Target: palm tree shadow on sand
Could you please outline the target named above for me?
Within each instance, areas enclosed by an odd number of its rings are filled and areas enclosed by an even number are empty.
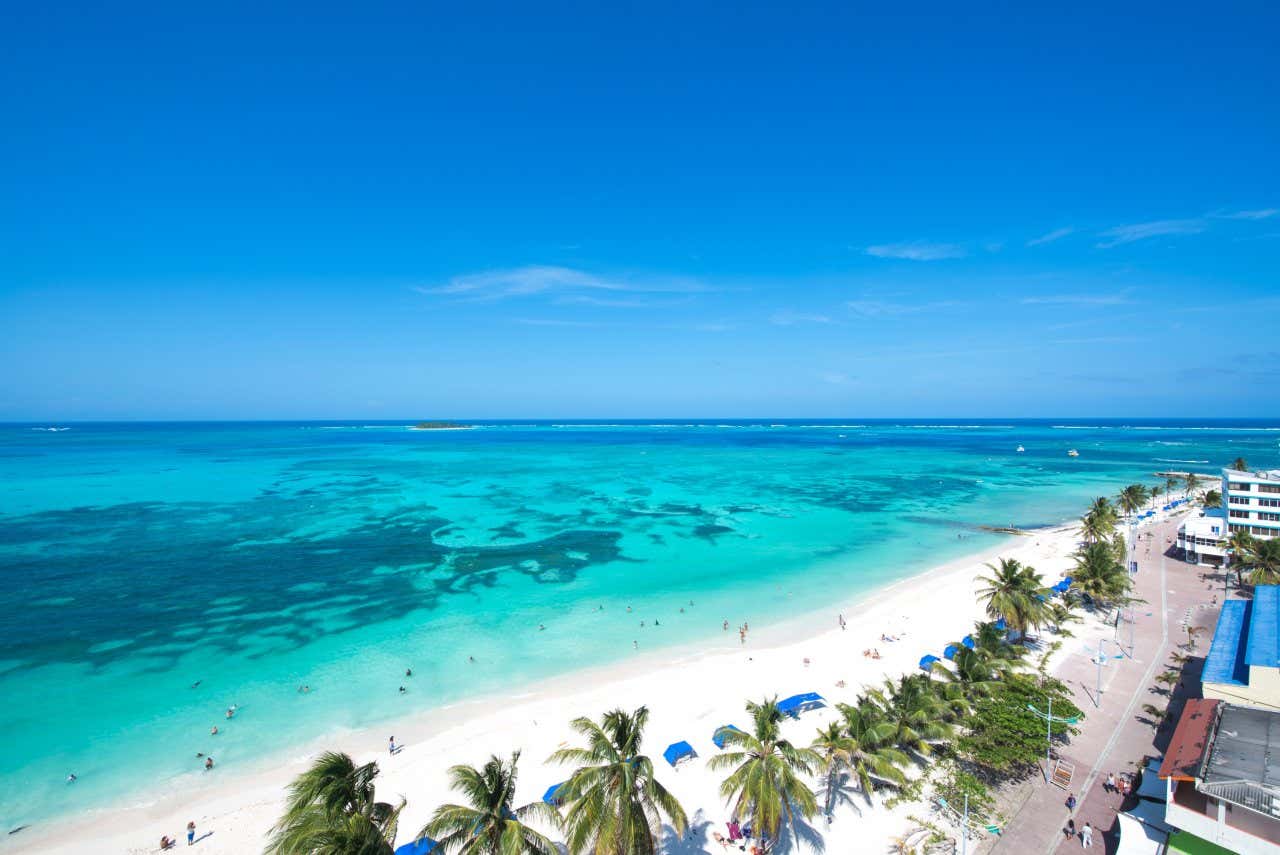
[[[818,788],[817,794],[820,805],[831,805],[830,814],[834,821],[841,809],[846,807],[851,809],[857,817],[862,817],[862,808],[860,802],[868,806],[872,804],[870,797],[861,789],[855,776],[843,772],[831,787],[824,785]]]
[[[672,826],[668,824],[662,825],[662,842],[660,851],[666,855],[712,855],[712,850],[707,848],[707,838],[712,822],[706,818],[703,810],[699,809],[689,820],[687,833],[682,835]],[[716,846],[717,851],[721,848]]]
[[[769,850],[771,855],[785,855],[792,852],[802,852],[821,853],[825,852],[825,841],[821,833],[815,825],[797,816],[794,823],[786,828],[775,845]],[[804,846],[797,846],[798,842]]]

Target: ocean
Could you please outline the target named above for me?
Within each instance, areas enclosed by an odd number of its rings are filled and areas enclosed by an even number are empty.
[[[1280,467],[1280,423],[1148,421],[767,421],[483,423],[468,430],[412,430],[412,422],[0,424],[0,820],[6,829],[205,782],[197,753],[214,754],[219,775],[341,729],[360,728],[483,693],[510,691],[549,676],[675,646],[737,644],[721,621],[759,627],[814,612],[999,541],[981,526],[1043,527],[1076,518],[1090,499],[1168,469],[1215,473],[1241,455],[1258,467]]]

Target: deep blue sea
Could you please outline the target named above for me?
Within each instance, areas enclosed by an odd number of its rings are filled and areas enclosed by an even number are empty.
[[[723,643],[722,619],[762,626],[857,595],[996,541],[978,525],[1036,527],[1075,518],[1090,498],[1168,468],[1214,473],[1241,455],[1257,466],[1280,466],[1280,422],[848,422],[477,423],[471,430],[418,431],[403,423],[0,424],[0,822],[7,828],[71,811],[138,799],[155,790],[201,785],[197,752],[215,752],[221,775],[268,753],[324,735],[635,654],[689,642]]]

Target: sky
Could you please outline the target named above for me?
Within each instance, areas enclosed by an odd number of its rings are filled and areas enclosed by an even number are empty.
[[[585,4],[87,4],[9,4],[0,37],[0,420],[133,419],[815,417],[1280,417],[1280,4],[635,3]]]

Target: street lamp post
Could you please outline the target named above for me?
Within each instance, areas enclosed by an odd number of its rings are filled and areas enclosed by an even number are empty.
[[[1052,714],[1052,695],[1046,695],[1048,711],[1041,711],[1031,703],[1027,703],[1027,708],[1036,715],[1046,720],[1046,763],[1044,773],[1047,783],[1050,779],[1052,732],[1051,724],[1055,722],[1073,725],[1079,721],[1078,717],[1061,717],[1055,718]]]

